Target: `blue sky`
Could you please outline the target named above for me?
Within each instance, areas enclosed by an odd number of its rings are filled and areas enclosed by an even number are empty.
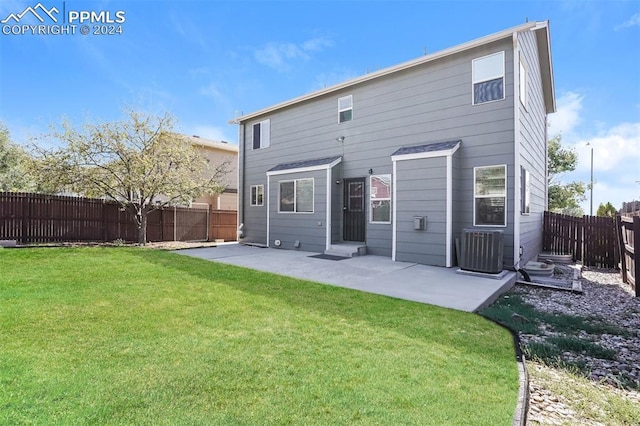
[[[40,0],[45,9],[58,8],[57,18],[71,11],[109,12],[112,21],[117,11],[125,12],[120,35],[81,35],[79,22],[75,34],[56,35],[0,34],[0,120],[8,127],[15,142],[24,143],[67,117],[76,124],[94,120],[121,120],[124,106],[152,113],[170,112],[178,119],[178,131],[237,143],[237,128],[227,123],[230,119],[362,74],[396,64],[479,37],[533,20],[550,20],[553,61],[558,112],[550,116],[551,132],[563,134],[563,144],[575,147],[581,157],[577,170],[561,179],[590,181],[590,148],[594,148],[594,212],[600,202],[611,201],[618,209],[622,202],[640,198],[640,2],[636,0],[604,1],[314,1],[233,1],[140,1]],[[0,21],[37,5],[39,1],[1,0]],[[26,14],[19,24],[40,24],[33,15]],[[582,205],[589,212],[589,199]]]

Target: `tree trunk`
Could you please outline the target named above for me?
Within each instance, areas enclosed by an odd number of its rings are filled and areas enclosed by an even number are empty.
[[[147,213],[143,209],[140,213],[140,221],[138,225],[138,243],[141,245],[146,245],[147,235]]]

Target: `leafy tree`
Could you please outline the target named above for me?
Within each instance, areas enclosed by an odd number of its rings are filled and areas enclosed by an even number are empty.
[[[147,218],[150,212],[170,204],[187,204],[194,198],[206,193],[212,194],[221,192],[224,188],[222,179],[229,169],[229,160],[216,165],[208,163],[200,151],[180,135],[173,132],[174,119],[169,115],[155,116],[129,111],[127,120],[95,124],[87,124],[80,128],[75,128],[67,121],[63,122],[61,131],[54,130],[52,136],[62,143],[62,147],[52,148],[35,147],[38,157],[37,165],[43,186],[47,184],[50,191],[55,191],[61,188],[89,197],[105,197],[116,201],[131,213],[138,230],[138,243],[146,244]]]
[[[613,205],[609,202],[605,203],[607,204],[602,204],[601,202],[597,210],[597,216],[602,217],[615,217],[617,213],[617,211]]]
[[[585,193],[588,185],[583,182],[572,182],[564,184],[558,179],[560,174],[575,170],[578,158],[577,154],[574,149],[567,148],[563,148],[561,144],[561,135],[555,135],[548,143],[548,207],[550,211],[568,214],[575,213],[583,211],[578,204],[586,199]]]
[[[0,123],[0,191],[31,191],[35,189],[35,183],[28,171],[28,167],[30,158],[26,151],[19,146],[11,142],[9,133],[5,126]]]

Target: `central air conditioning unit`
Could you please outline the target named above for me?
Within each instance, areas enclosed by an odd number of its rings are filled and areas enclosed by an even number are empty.
[[[459,265],[462,270],[495,274],[500,273],[503,269],[504,235],[503,230],[493,230],[463,229],[461,239],[459,258]]]

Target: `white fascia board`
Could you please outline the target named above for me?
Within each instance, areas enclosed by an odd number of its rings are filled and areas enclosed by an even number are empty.
[[[396,261],[397,237],[397,186],[397,162],[393,160],[392,167],[392,261]]]
[[[545,24],[533,21],[492,34],[424,56],[353,79],[303,96],[298,97],[252,113],[230,120],[228,124],[236,124],[247,121],[265,114],[285,108],[290,106],[334,92],[371,80],[426,63],[445,57],[510,37],[513,33],[533,29],[539,24]]]
[[[312,171],[327,170],[332,168],[341,162],[343,158],[339,158],[331,163],[315,166],[303,167],[283,170],[271,171],[267,171],[266,174],[268,176],[282,175],[287,174],[308,172]]]
[[[270,244],[270,179],[267,175],[267,179],[266,192],[267,190],[266,199],[266,234],[266,247],[269,248]],[[263,196],[264,198],[264,193]]]
[[[530,30],[535,32],[536,38],[541,76],[542,80],[546,112],[548,114],[556,112],[555,86],[554,81],[553,64],[552,59],[550,37],[549,24],[547,20],[541,22],[537,22],[535,27]]]
[[[332,202],[332,168],[327,168],[326,173],[327,174],[326,179],[327,190],[326,201],[326,218],[325,220],[326,232],[325,239],[326,237],[325,250],[330,250],[331,246],[331,230],[332,224],[331,224]]]
[[[452,155],[448,155],[446,159],[446,228],[445,239],[446,254],[445,267],[453,267],[452,257],[453,221],[453,162]]]

